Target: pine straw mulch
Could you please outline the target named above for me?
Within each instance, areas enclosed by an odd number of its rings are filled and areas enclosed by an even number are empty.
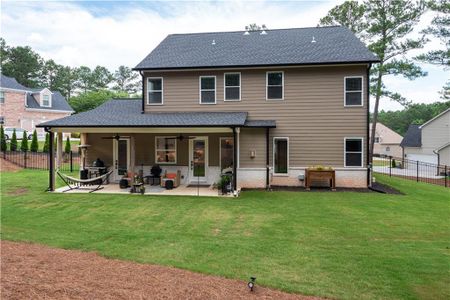
[[[319,298],[296,295],[257,286],[253,294],[247,289],[246,282],[201,274],[175,268],[137,263],[104,258],[92,252],[57,249],[34,244],[1,241],[1,299],[8,299],[153,299],[302,299],[319,299]]]
[[[15,172],[22,169],[22,168],[2,158],[0,158],[0,172]]]

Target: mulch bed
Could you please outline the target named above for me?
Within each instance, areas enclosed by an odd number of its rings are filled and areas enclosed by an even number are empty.
[[[296,295],[257,286],[254,292],[250,292],[246,286],[246,282],[196,273],[171,267],[143,264],[104,258],[92,252],[84,252],[72,250],[55,249],[45,246],[33,244],[1,241],[1,299],[138,299],[307,299],[318,299],[320,298]]]
[[[350,188],[336,187],[336,191],[332,191],[329,187],[313,187],[312,186],[310,190],[306,190],[305,187],[299,186],[300,187],[292,186],[271,186],[271,191],[279,191],[302,192],[329,192],[333,193],[338,192],[350,192],[369,193],[373,193],[377,192],[389,194],[404,194],[396,189],[387,185],[379,183],[373,183],[373,189],[365,188]],[[254,190],[265,191],[265,189],[261,188],[243,188],[242,191],[250,191]]]

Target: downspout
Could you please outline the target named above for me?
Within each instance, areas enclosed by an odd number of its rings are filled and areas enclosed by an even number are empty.
[[[142,79],[142,112],[140,113],[144,114],[145,112],[145,102],[144,85],[144,75],[143,71],[139,71],[140,74]]]
[[[234,193],[236,196],[237,186],[237,140],[236,127],[232,127],[233,135],[233,176],[233,185]]]
[[[270,158],[269,151],[270,147],[269,138],[270,140],[269,133],[269,127],[267,127],[266,130],[266,190],[270,190],[270,168],[269,164],[270,162]]]
[[[439,152],[436,152],[436,150],[433,150],[433,154],[434,152],[437,156],[437,176],[439,176],[439,170],[440,160],[440,156]]]
[[[370,71],[372,64],[369,64],[367,69],[366,78],[366,83],[367,89],[366,87],[367,101],[367,116],[366,137],[366,155],[367,177],[367,186],[370,187],[371,185],[371,172],[372,166],[369,164],[370,160],[369,158],[370,154],[370,135],[369,131],[370,123]]]

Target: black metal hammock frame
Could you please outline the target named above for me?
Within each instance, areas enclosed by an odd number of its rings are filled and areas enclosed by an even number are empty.
[[[89,193],[90,193],[103,189],[103,186],[108,180],[113,171],[112,170],[100,176],[94,178],[86,179],[80,179],[69,176],[64,174],[57,171],[56,172],[58,175],[68,187],[68,189],[63,191],[64,192],[65,192],[76,189],[82,189],[83,187],[94,187],[93,189],[89,188]]]

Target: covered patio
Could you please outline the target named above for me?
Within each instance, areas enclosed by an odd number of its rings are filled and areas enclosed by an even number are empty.
[[[55,174],[61,164],[63,145],[63,133],[80,133],[81,154],[80,179],[94,178],[103,172],[111,172],[107,185],[94,193],[129,193],[130,189],[119,188],[119,183],[125,179],[129,181],[131,187],[134,181],[139,180],[145,187],[145,194],[196,195],[215,196],[219,195],[218,189],[225,184],[229,187],[228,194],[239,194],[238,174],[241,130],[245,129],[247,133],[259,136],[266,141],[264,157],[267,163],[266,182],[268,187],[269,181],[269,129],[275,127],[275,122],[268,120],[248,120],[247,112],[230,112],[140,113],[138,100],[111,100],[96,109],[39,125],[50,134],[50,142],[49,191],[64,192],[63,188],[55,189]],[[161,169],[161,173],[155,176],[152,170],[156,166]],[[158,182],[150,184],[149,178],[158,178]],[[77,189],[65,193],[89,192]],[[172,181],[173,185],[168,187],[165,181]],[[56,135],[56,147],[52,144]],[[224,177],[229,181],[224,183]]]

